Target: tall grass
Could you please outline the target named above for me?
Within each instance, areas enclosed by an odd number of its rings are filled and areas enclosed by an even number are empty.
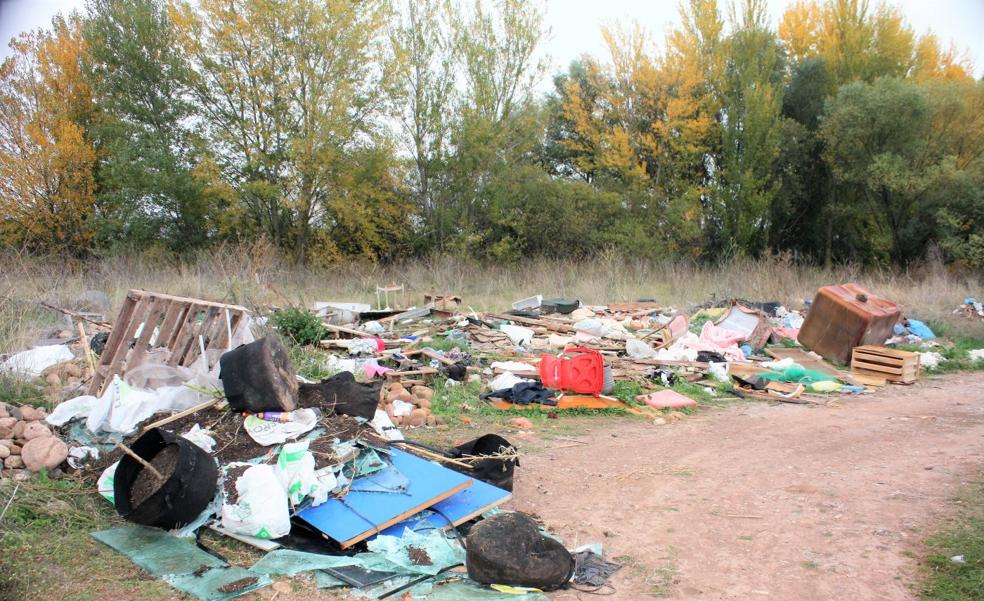
[[[482,263],[443,255],[385,265],[355,262],[319,269],[291,266],[267,245],[221,247],[180,262],[142,253],[85,262],[69,262],[12,254],[0,255],[0,353],[28,346],[44,328],[56,325],[58,316],[39,307],[39,300],[68,308],[77,307],[76,299],[86,290],[100,290],[112,300],[111,320],[130,287],[241,304],[250,307],[292,304],[306,306],[318,300],[376,303],[375,286],[392,282],[406,285],[410,303],[420,303],[426,292],[453,292],[463,297],[465,305],[478,310],[507,308],[510,302],[533,294],[580,299],[589,304],[650,298],[681,310],[707,301],[734,298],[779,301],[798,308],[823,285],[853,281],[901,304],[906,315],[927,320],[950,333],[984,338],[984,324],[956,318],[951,313],[967,296],[984,297],[984,280],[979,274],[951,271],[934,264],[904,271],[868,269],[848,265],[831,268],[798,265],[786,258],[738,259],[712,266],[683,262],[654,262],[608,254],[584,261],[532,259],[513,265]]]

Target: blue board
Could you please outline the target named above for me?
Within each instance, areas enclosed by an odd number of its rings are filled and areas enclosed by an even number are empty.
[[[406,527],[418,533],[436,529],[446,529],[452,525],[457,526],[470,520],[490,509],[503,503],[511,498],[511,493],[479,480],[472,479],[472,486],[436,504],[432,508],[441,513],[427,510],[387,528],[379,534],[401,537]]]
[[[464,490],[474,483],[471,478],[391,446],[389,460],[391,466],[354,480],[352,489],[340,499],[330,499],[321,505],[300,511],[297,516],[328,537],[338,542],[342,548],[347,548]],[[381,485],[405,481],[405,487],[391,491],[380,491]]]

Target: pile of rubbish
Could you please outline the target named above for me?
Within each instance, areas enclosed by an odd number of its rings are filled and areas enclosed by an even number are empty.
[[[464,311],[456,294],[431,294],[426,304],[406,310],[330,301],[314,306],[324,332],[321,372],[334,375],[314,381],[298,374],[268,315],[257,316],[244,307],[131,289],[114,324],[78,314],[78,337],[69,329],[56,342],[4,358],[0,370],[46,381],[50,397],[62,396],[50,411],[0,405],[0,477],[26,478],[30,472],[76,470],[132,525],[92,535],[180,590],[203,600],[227,599],[270,585],[272,576],[311,572],[320,588],[346,587],[361,597],[406,599],[543,598],[539,593],[564,587],[601,588],[619,566],[604,559],[599,544],[568,550],[528,516],[499,509],[511,496],[519,450],[493,432],[451,448],[434,448],[406,438],[416,428],[449,428],[445,412],[435,411],[439,395],[459,385],[480,388],[482,401],[502,412],[518,410],[620,409],[666,423],[666,412],[700,405],[681,384],[702,386],[707,393],[791,403],[826,403],[832,394],[860,394],[890,383],[908,384],[919,378],[922,367],[943,359],[933,348],[943,345],[924,322],[903,316],[899,307],[855,284],[824,287],[798,311],[774,302],[724,301],[682,311],[648,300],[595,306],[568,299],[526,298],[503,313]],[[205,528],[261,550],[266,555],[250,568],[235,567],[180,539],[199,535]],[[631,399],[615,393],[619,382],[633,382]],[[927,351],[910,352],[887,345],[916,344]]]

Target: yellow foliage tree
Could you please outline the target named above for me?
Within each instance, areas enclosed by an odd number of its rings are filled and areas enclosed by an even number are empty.
[[[870,81],[880,76],[904,77],[909,75],[963,80],[971,75],[967,61],[959,60],[953,50],[942,51],[936,38],[930,33],[917,38],[912,29],[905,21],[900,10],[885,3],[874,5],[868,0],[800,0],[786,10],[779,24],[778,32],[792,59],[797,61],[811,57],[823,57],[836,85],[858,80]]]
[[[39,31],[23,34],[11,43],[14,54],[0,66],[0,242],[45,252],[67,252],[78,255],[86,253],[93,238],[92,218],[95,207],[95,148],[86,136],[86,127],[94,111],[91,91],[82,74],[81,58],[85,50],[78,15],[55,17],[51,32]]]

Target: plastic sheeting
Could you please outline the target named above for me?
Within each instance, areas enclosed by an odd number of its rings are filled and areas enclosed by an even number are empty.
[[[322,570],[326,568],[356,565],[361,565],[362,561],[355,556],[351,557],[345,556],[335,556],[284,549],[278,549],[268,553],[250,568],[254,572],[271,575],[286,575],[290,576],[307,571]]]
[[[204,601],[225,601],[267,586],[273,582],[266,575],[230,565],[190,543],[170,535],[160,529],[137,526],[129,526],[91,533],[92,537],[127,557],[137,565],[180,591]]]

